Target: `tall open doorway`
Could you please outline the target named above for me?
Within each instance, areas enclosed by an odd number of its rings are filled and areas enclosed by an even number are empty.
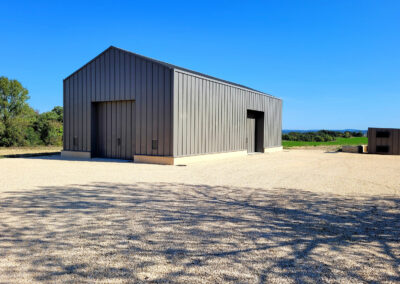
[[[251,110],[247,110],[247,138],[246,136],[247,153],[264,152],[264,112],[257,111]]]

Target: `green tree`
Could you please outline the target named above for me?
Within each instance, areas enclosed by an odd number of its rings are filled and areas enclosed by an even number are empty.
[[[57,105],[52,111],[43,113],[39,115],[37,120],[35,123],[35,128],[40,137],[40,140],[46,145],[62,145],[63,127],[63,108]]]
[[[59,106],[55,106],[51,112],[55,114],[56,114],[57,118],[57,122],[58,121],[62,123],[63,121],[63,107]]]
[[[30,123],[34,116],[31,109],[27,103],[28,97],[28,90],[23,87],[17,80],[10,80],[7,78],[2,76],[0,79],[0,146],[24,145],[26,131],[29,127]]]

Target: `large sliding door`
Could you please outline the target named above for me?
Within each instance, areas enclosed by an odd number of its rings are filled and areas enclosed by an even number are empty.
[[[94,117],[95,131],[95,142],[94,146],[95,148],[94,155],[98,157],[102,157],[124,159],[132,160],[134,155],[135,147],[134,116],[134,101],[123,101],[101,102],[95,104],[95,113]]]
[[[255,152],[255,145],[256,141],[255,137],[256,133],[256,127],[255,118],[253,117],[249,117],[248,115],[247,120],[247,151],[248,153],[252,153]]]

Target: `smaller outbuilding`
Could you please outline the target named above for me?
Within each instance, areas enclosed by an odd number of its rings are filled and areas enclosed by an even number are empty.
[[[368,153],[375,154],[383,154],[396,155],[400,155],[400,129],[386,128],[368,128]]]

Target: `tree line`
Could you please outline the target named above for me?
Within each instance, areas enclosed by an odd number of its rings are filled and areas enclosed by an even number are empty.
[[[341,138],[362,137],[363,135],[364,134],[360,131],[356,132],[350,131],[341,132],[339,131],[323,130],[319,130],[321,131],[311,132],[291,132],[282,135],[282,140],[293,141],[318,142],[327,142],[336,140],[336,138]]]
[[[62,145],[63,131],[63,107],[57,106],[48,112],[40,113],[29,106],[28,102],[29,98],[28,91],[21,83],[16,80],[10,80],[6,77],[2,76],[0,79],[0,147],[21,146],[54,145]],[[324,130],[313,132],[292,132],[282,135],[282,140],[293,141],[320,142],[334,141],[338,137],[350,138],[351,137],[362,137],[364,133],[347,131],[345,132]]]
[[[42,113],[34,110],[28,103],[29,97],[27,89],[23,87],[21,83],[16,80],[10,80],[6,77],[2,76],[0,79],[0,146],[6,147],[17,146],[55,145],[62,145],[63,129],[63,108],[59,106],[54,107],[51,111]]]

